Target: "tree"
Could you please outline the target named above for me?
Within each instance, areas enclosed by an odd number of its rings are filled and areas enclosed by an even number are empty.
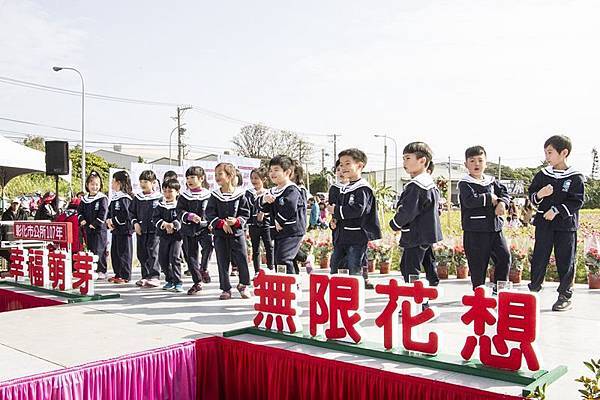
[[[316,174],[309,174],[310,186],[310,190],[311,194],[315,195],[319,192],[327,192],[329,188],[329,179],[333,174],[330,172],[325,170],[320,173]]]
[[[232,141],[235,147],[236,154],[242,156],[267,160],[279,154],[284,154],[303,163],[309,162],[314,148],[313,144],[305,140],[294,132],[274,130],[266,126],[259,124],[244,126],[238,135],[235,136]]]
[[[591,179],[598,179],[598,176],[600,171],[598,150],[594,147],[592,150],[592,162]]]
[[[40,151],[45,152],[45,140],[43,137],[39,136],[31,135],[29,135],[24,139],[23,144],[26,146]]]

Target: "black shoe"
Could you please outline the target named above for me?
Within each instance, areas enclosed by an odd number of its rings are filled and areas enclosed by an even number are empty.
[[[192,275],[190,270],[186,270],[184,274],[186,276],[190,276]]]
[[[565,296],[561,294],[562,295],[559,295],[558,299],[554,304],[552,307],[553,312],[554,311],[567,311],[571,309],[572,307],[572,303],[570,299]]]
[[[196,283],[188,290],[187,294],[190,295],[195,295],[199,293],[202,289],[202,287],[201,283]]]
[[[542,286],[540,286],[535,288],[530,284],[532,283],[528,284],[528,288],[530,292],[541,292],[542,290]]]
[[[374,289],[374,285],[370,282],[369,281],[365,281],[365,289]]]
[[[427,301],[426,303],[425,301],[422,305],[422,311],[424,311],[430,308],[429,302]]]
[[[201,278],[202,282],[207,284],[211,282],[211,278],[208,272],[203,270],[202,272],[201,270]]]

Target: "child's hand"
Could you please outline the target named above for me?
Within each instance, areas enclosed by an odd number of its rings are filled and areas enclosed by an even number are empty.
[[[264,196],[264,201],[267,203],[271,204],[275,201],[275,197],[271,194],[269,193]]]
[[[230,225],[226,224],[224,224],[223,227],[224,232],[228,234],[233,234],[233,231]]]
[[[142,228],[140,224],[139,223],[135,223],[134,226],[135,231],[138,236],[142,235]]]
[[[94,225],[90,225],[90,227],[89,225],[90,229],[95,230],[96,229]]]
[[[332,219],[329,224],[331,230],[335,230],[337,228],[337,224],[335,219]]]
[[[335,204],[331,204],[326,207],[328,213],[330,214],[334,214],[335,206]]]
[[[192,220],[193,222],[198,224],[199,223],[202,221],[201,217],[197,215],[194,215],[193,219]]]
[[[80,223],[80,226],[85,226],[86,225],[86,221],[84,220],[83,219]]]
[[[258,212],[257,215],[257,220],[258,222],[262,222],[264,219],[265,214],[262,212]]]
[[[278,232],[284,229],[283,228],[276,220],[275,225],[275,227]]]
[[[114,229],[114,225],[112,221],[113,220],[109,218],[109,219],[106,220],[106,224],[109,230],[113,230]]]
[[[553,186],[549,184],[548,184],[537,192],[537,194],[536,194],[538,199],[543,199],[541,198],[547,197],[553,194]]]
[[[546,220],[551,221],[556,217],[557,214],[552,208],[545,213],[544,214],[543,216]]]
[[[499,205],[498,204],[498,197],[493,193],[491,193],[492,204],[495,206]]]
[[[495,208],[495,215],[498,216],[502,216],[506,214],[506,206],[504,202],[498,202],[498,203]]]
[[[225,221],[226,221],[226,224],[230,226],[234,226],[237,222],[237,219],[233,217],[227,217]]]

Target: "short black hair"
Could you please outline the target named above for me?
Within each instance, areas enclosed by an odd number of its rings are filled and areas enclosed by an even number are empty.
[[[422,142],[411,142],[405,146],[403,150],[403,154],[415,154],[418,159],[422,158],[426,158],[427,162],[427,167],[432,160],[432,151],[430,147],[426,143]]]
[[[347,156],[351,157],[354,161],[358,162],[362,162],[366,167],[367,161],[367,155],[361,150],[357,148],[350,148],[348,149],[342,150],[338,155],[338,161],[343,156]]]
[[[269,167],[275,166],[279,166],[285,171],[286,171],[290,170],[293,175],[295,164],[294,162],[289,156],[285,155],[278,155],[274,157],[269,161]]]
[[[163,181],[165,181],[171,179],[178,179],[178,175],[175,171],[171,170],[167,171],[166,171],[163,176]]]
[[[128,172],[123,170],[122,170],[115,172],[113,175],[113,180],[114,180],[120,184],[120,191],[125,193],[131,196],[132,194],[132,189],[131,180]]]
[[[304,185],[304,169],[299,163],[295,161],[294,164],[294,173],[292,179],[292,180],[296,185],[300,186]]]
[[[151,170],[145,170],[143,171],[142,171],[139,177],[139,181],[144,180],[152,182],[157,180],[155,173]]]
[[[166,179],[162,184],[162,189],[172,189],[178,191],[181,189],[179,181],[176,179]]]
[[[566,149],[568,150],[567,156],[569,156],[571,152],[572,148],[572,143],[569,137],[562,135],[554,135],[546,140],[544,144],[544,149],[549,146],[551,146],[559,153]]]
[[[435,168],[435,164],[431,161],[428,166],[427,169],[426,169],[429,174],[432,174],[434,172]]]
[[[236,168],[236,186],[243,186],[243,175],[240,170]]]
[[[338,170],[336,169],[340,166],[340,162],[339,158],[338,158],[335,163],[334,168],[334,170]]]
[[[483,146],[478,145],[467,148],[465,152],[465,159],[467,159],[471,157],[480,156],[482,155],[487,157],[487,154]]]
[[[201,177],[206,179],[206,175],[204,170],[202,167],[198,166],[190,166],[186,171],[185,175],[186,177],[190,176],[194,176]]]

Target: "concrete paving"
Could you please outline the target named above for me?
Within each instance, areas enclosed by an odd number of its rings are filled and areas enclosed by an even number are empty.
[[[220,301],[216,265],[211,263],[210,270],[214,283],[208,284],[199,296],[189,296],[156,289],[141,289],[132,283],[120,286],[104,283],[99,284],[98,293],[121,293],[121,298],[77,304],[73,304],[0,313],[0,381],[87,363],[160,347],[209,335],[219,335],[225,331],[250,326],[254,315],[253,300],[241,300],[235,290],[231,301]],[[573,380],[586,372],[583,361],[593,358],[600,358],[600,314],[597,310],[600,298],[600,291],[591,291],[582,285],[577,286],[574,298],[574,309],[564,313],[553,313],[551,307],[556,298],[556,283],[548,283],[540,294],[542,313],[539,347],[543,358],[542,368],[551,369],[558,365],[567,365],[570,372],[548,389],[548,399],[577,398],[579,385]],[[361,356],[347,354],[305,345],[248,335],[240,335],[234,340],[243,340],[367,366],[509,394],[520,394],[520,388],[503,382]],[[443,298],[431,303],[440,307],[441,315],[433,324],[445,335],[440,347],[443,353],[458,356],[469,329],[460,323],[460,317],[465,310],[460,302],[461,296],[470,291],[470,281],[452,279],[441,283],[444,290]],[[368,341],[382,342],[382,330],[374,326],[374,320],[386,303],[385,298],[367,290],[366,319],[362,325]],[[303,300],[299,303],[306,311],[301,320],[307,328],[308,275],[302,274]],[[395,273],[388,275],[373,275],[373,282],[378,283],[399,275]],[[186,277],[185,286],[191,286],[191,280]],[[139,277],[139,269],[135,269],[134,278]],[[233,287],[238,278],[232,278]]]

